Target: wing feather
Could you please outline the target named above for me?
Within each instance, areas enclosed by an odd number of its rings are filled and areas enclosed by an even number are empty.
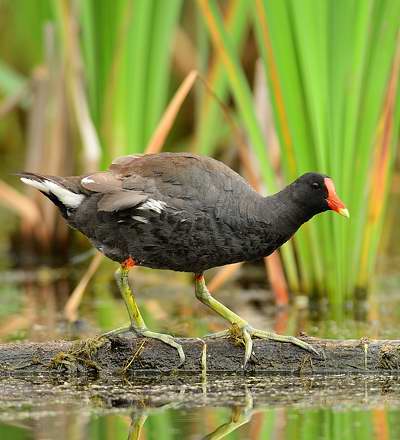
[[[108,171],[95,173],[85,177],[80,181],[83,188],[90,191],[105,194],[98,202],[98,209],[104,211],[118,211],[134,207],[150,198],[156,200],[167,203],[170,207],[177,209],[185,208],[194,211],[206,209],[217,209],[217,205],[229,218],[229,209],[235,206],[241,199],[245,199],[249,193],[255,193],[243,178],[221,162],[209,158],[187,153],[160,153],[145,155],[132,155],[120,157],[114,160]]]
[[[97,205],[98,211],[111,212],[120,211],[126,209],[133,208],[137,206],[146,201],[149,197],[145,194],[132,191],[125,191],[120,191],[111,192],[107,193],[102,196]]]

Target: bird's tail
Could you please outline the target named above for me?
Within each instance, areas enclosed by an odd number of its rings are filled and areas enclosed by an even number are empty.
[[[76,209],[82,202],[85,198],[84,194],[80,192],[80,188],[79,179],[75,177],[69,177],[67,178],[55,176],[50,176],[27,172],[22,172],[15,174],[21,178],[19,179],[24,183],[39,190],[61,209]]]

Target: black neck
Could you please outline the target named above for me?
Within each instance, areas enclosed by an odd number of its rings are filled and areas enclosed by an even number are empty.
[[[301,225],[311,219],[317,213],[307,208],[307,207],[296,202],[292,196],[292,190],[290,185],[281,191],[273,195],[264,198],[263,209],[262,207],[263,214],[269,221],[273,221],[273,223],[280,225],[279,228],[289,239],[294,234]]]

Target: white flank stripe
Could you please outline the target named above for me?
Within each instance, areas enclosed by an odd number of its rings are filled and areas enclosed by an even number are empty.
[[[37,189],[46,193],[49,193],[49,189],[45,186],[45,184],[36,180],[31,179],[23,177],[21,177],[20,180],[24,183]]]
[[[148,220],[146,218],[138,216],[134,216],[130,217],[134,220],[135,220],[142,223],[148,223]]]
[[[151,210],[156,212],[159,213],[165,208],[166,204],[165,202],[152,199],[149,199],[138,208],[136,209],[145,210]]]
[[[94,180],[89,176],[87,177],[86,177],[81,180],[81,184],[94,183]]]
[[[77,194],[53,182],[45,180],[44,183],[47,188],[66,206],[70,208],[77,208],[82,202],[85,198],[85,196],[81,194]]]

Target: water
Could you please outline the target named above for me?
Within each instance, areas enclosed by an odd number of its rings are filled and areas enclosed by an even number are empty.
[[[400,439],[400,378],[393,376],[370,376],[340,375],[327,377],[317,376],[269,376],[253,377],[237,375],[207,377],[163,375],[156,377],[107,378],[102,380],[43,376],[33,377],[9,377],[4,370],[0,380],[0,439],[156,439],[162,440],[209,439],[313,439]],[[105,267],[85,294],[80,310],[80,320],[73,326],[66,325],[60,314],[70,288],[67,280],[42,274],[20,282],[16,273],[8,273],[0,284],[1,318],[0,335],[4,341],[17,339],[44,340],[63,337],[89,336],[120,325],[127,319],[124,309]],[[339,320],[321,319],[295,307],[277,314],[264,302],[265,293],[258,291],[236,292],[231,289],[218,297],[257,326],[274,328],[283,333],[294,334],[300,331],[325,337],[350,338],[370,337],[395,338],[400,334],[399,295],[396,286],[378,298],[374,297],[368,306]],[[147,322],[154,329],[195,336],[220,329],[221,321],[198,305],[183,277],[165,272],[160,279],[148,278],[148,272],[139,270],[135,282]],[[162,285],[163,297],[158,293]]]
[[[233,430],[225,439],[268,439],[272,438],[301,439],[398,439],[400,434],[398,419],[400,412],[400,378],[388,376],[375,377],[343,376],[328,377],[210,377],[206,383],[194,377],[176,378],[141,379],[132,381],[86,382],[75,380],[66,381],[39,377],[34,379],[14,378],[3,378],[0,382],[0,432],[1,438],[114,439],[138,438],[147,439],[189,439],[218,438],[229,430]],[[133,434],[141,427],[141,438]]]

